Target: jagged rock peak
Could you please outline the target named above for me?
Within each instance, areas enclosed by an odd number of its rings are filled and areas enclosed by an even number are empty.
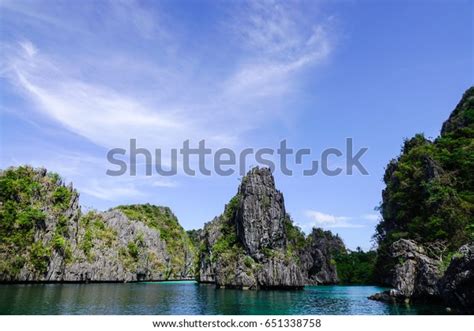
[[[243,179],[236,194],[226,206],[223,214],[206,224],[202,232],[201,243],[199,281],[204,282],[211,282],[220,287],[230,287],[251,289],[274,288],[301,288],[304,284],[304,277],[298,259],[295,243],[289,240],[287,230],[294,229],[291,221],[285,211],[283,195],[275,187],[274,179],[270,170],[266,168],[253,168]]]
[[[235,212],[235,222],[237,230],[237,234],[249,255],[260,260],[261,257],[259,253],[266,248],[284,248],[286,240],[284,220],[287,216],[285,209],[283,194],[276,189],[274,179],[270,169],[256,167],[251,170],[243,179],[238,191],[239,204]]]
[[[334,235],[329,231],[325,231],[319,228],[313,228],[308,238],[306,248],[301,253],[300,259],[305,267],[303,269],[306,273],[306,284],[333,284],[338,283],[339,280],[337,274],[336,266],[334,262],[334,257],[338,254],[345,253],[346,249],[344,243],[338,235]]]
[[[462,98],[454,110],[450,115],[448,119],[444,122],[442,127],[441,134],[442,135],[448,134],[456,131],[462,128],[472,126],[474,125],[474,85],[464,92]]]

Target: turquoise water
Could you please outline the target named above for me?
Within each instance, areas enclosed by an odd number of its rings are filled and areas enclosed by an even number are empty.
[[[328,314],[439,314],[444,312],[442,307],[422,305],[394,305],[368,300],[368,296],[384,289],[372,286],[311,286],[299,291],[244,291],[228,289],[217,289],[212,285],[205,285],[192,282],[161,282],[159,283],[130,283],[126,284],[116,283],[86,284],[30,284],[0,285],[0,314],[151,314],[183,314],[187,315],[216,314],[307,314],[315,315]]]

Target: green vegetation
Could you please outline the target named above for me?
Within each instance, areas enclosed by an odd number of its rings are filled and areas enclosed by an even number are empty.
[[[42,169],[37,169],[27,166],[22,166],[15,168],[10,168],[0,172],[0,273],[9,277],[15,277],[23,267],[27,266],[40,274],[44,273],[47,269],[52,251],[56,250],[68,258],[72,255],[66,240],[68,235],[67,222],[62,213],[70,204],[75,192],[63,185],[61,179],[57,174],[49,173]],[[49,219],[56,224],[53,240],[46,244],[39,240],[35,242],[35,233],[45,228]]]
[[[160,238],[166,243],[167,251],[171,258],[168,268],[167,276],[172,278],[179,275],[180,272],[185,264],[188,252],[194,254],[195,248],[191,240],[179,223],[176,217],[168,207],[164,207],[147,204],[140,205],[123,205],[116,208],[124,213],[129,219],[142,222],[151,228],[158,230],[160,234]],[[136,243],[129,244],[127,254],[133,257],[138,255],[138,250],[134,246]]]
[[[364,252],[359,248],[356,249],[358,250],[345,253],[339,252],[331,262],[336,264],[337,273],[340,283],[345,284],[373,284],[376,282],[374,272],[376,257],[377,256],[375,251]]]
[[[107,226],[103,219],[101,215],[94,211],[90,211],[81,217],[79,221],[79,225],[81,229],[85,232],[79,242],[79,246],[82,250],[89,261],[93,261],[94,257],[92,253],[92,249],[94,246],[99,244],[104,245],[111,248],[116,239],[117,234],[113,229]]]
[[[386,259],[391,243],[401,238],[412,239],[423,244],[441,242],[446,248],[442,253],[445,259],[462,245],[474,238],[474,177],[472,173],[474,166],[474,88],[470,88],[444,125],[442,133],[434,142],[427,139],[421,133],[412,138],[405,140],[400,156],[389,163],[385,171],[384,180],[386,187],[383,193],[383,201],[379,208],[384,219],[377,225],[375,237],[379,247],[379,257],[377,263],[377,269],[381,274],[387,269],[388,263]]]
[[[52,244],[52,247],[57,251],[63,256],[65,257],[66,262],[70,262],[72,257],[72,250],[69,241],[65,238],[68,237],[67,218],[63,215],[59,215],[57,219],[55,232],[54,233]]]
[[[132,258],[137,259],[139,254],[139,250],[138,245],[134,242],[129,242],[127,246],[128,250],[128,253]]]
[[[222,217],[221,224],[221,235],[211,248],[211,261],[213,261],[217,258],[223,256],[226,254],[230,257],[235,255],[239,252],[244,252],[241,244],[238,240],[235,225],[233,222],[233,217],[238,206],[240,202],[240,196],[236,194],[229,202],[226,206],[225,210]]]
[[[241,197],[238,193],[237,195],[236,195],[232,198],[226,206],[224,213],[224,216],[226,220],[230,221],[234,215],[234,214],[238,207],[240,203]]]
[[[245,256],[244,261],[245,266],[248,268],[252,268],[255,262],[252,257],[248,256]]]
[[[37,271],[41,274],[46,273],[49,262],[51,251],[49,248],[45,247],[41,241],[37,241],[31,245],[30,252],[30,257],[29,261],[31,262],[35,269]]]
[[[298,251],[304,248],[306,244],[306,240],[305,235],[299,227],[295,225],[294,224],[289,214],[286,215],[288,216],[284,219],[284,223],[286,235],[289,243],[290,249],[293,249],[294,251]]]
[[[286,253],[284,258],[288,261],[293,261],[298,263],[300,262],[299,253],[306,247],[307,243],[307,239],[301,229],[293,223],[291,217],[288,213],[284,221],[284,225],[288,243]],[[265,255],[270,254],[267,256],[272,256],[276,253],[272,252],[266,252]]]
[[[55,206],[59,208],[60,210],[64,210],[68,208],[70,203],[71,197],[72,196],[71,192],[67,187],[63,186],[58,186],[52,195],[52,200]]]
[[[200,239],[200,230],[193,230],[195,229],[186,231],[186,233],[194,247],[196,251],[199,250],[200,244],[201,246]]]
[[[225,276],[227,280],[227,283],[231,283],[237,270],[238,261],[242,261],[246,268],[245,272],[250,276],[252,275],[254,269],[257,265],[253,259],[245,254],[245,251],[240,241],[238,240],[236,228],[234,221],[235,213],[241,201],[241,197],[238,193],[227,204],[223,214],[219,220],[220,232],[221,234],[210,250],[210,262],[219,262],[219,272]]]

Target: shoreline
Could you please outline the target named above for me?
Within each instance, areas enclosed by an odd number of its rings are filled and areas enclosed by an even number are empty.
[[[152,283],[195,283],[199,285],[212,285],[216,287],[216,289],[227,289],[238,290],[241,288],[229,286],[219,286],[212,282],[203,282],[193,279],[170,279],[166,280],[145,280],[125,281],[105,280],[83,281],[0,281],[0,285],[38,285],[43,284],[45,285],[52,284],[125,284]],[[390,288],[379,284],[344,284],[321,284],[317,285],[313,284],[306,284],[300,287],[290,288],[292,287],[266,287],[255,290],[242,289],[240,290],[257,291],[300,291],[307,287],[331,287],[335,286],[344,287],[377,287],[386,289]]]
[[[115,284],[138,283],[149,283],[153,282],[153,283],[176,282],[189,282],[191,281],[199,283],[194,279],[169,279],[165,280],[135,280],[131,281],[109,280],[92,280],[88,281],[74,280],[67,280],[55,281],[47,280],[25,281],[0,281],[0,285],[27,284]]]

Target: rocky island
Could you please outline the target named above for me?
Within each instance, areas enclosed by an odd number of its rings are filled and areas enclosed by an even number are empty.
[[[189,279],[193,277],[194,265],[194,247],[187,235],[169,208],[149,205],[138,205],[120,206],[104,212],[90,211],[84,214],[79,204],[79,193],[70,185],[66,186],[57,174],[25,166],[4,170],[0,174],[0,281],[5,282],[17,281],[26,282],[37,282],[42,281],[53,282],[72,281],[77,282],[106,281],[122,282],[144,280]]]

